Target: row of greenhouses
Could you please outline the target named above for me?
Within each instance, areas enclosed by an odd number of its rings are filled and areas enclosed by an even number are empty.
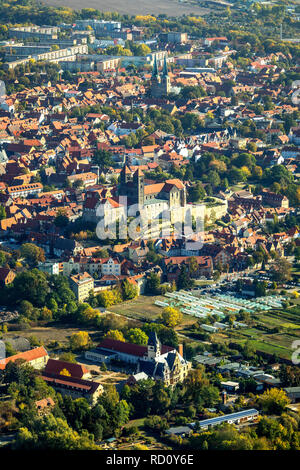
[[[217,294],[213,296],[205,295],[201,295],[197,296],[193,295],[190,292],[182,291],[166,293],[163,301],[159,300],[155,300],[155,305],[164,308],[169,306],[179,309],[182,313],[200,318],[204,318],[209,315],[216,315],[221,319],[230,314],[237,314],[242,310],[251,313],[259,311],[265,311],[276,308],[282,307],[282,303],[284,300],[284,296],[272,296],[264,297],[248,300],[249,299],[238,298],[232,295],[221,294]]]

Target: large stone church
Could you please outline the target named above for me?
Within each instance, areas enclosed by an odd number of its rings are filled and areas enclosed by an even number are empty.
[[[144,236],[154,238],[163,234],[167,235],[171,233],[173,224],[178,223],[178,229],[181,234],[181,224],[187,218],[187,213],[192,211],[191,206],[186,203],[186,187],[180,180],[176,178],[154,183],[146,180],[143,172],[139,167],[136,171],[132,172],[126,164],[121,171],[119,188],[118,189],[118,195],[127,197],[128,216],[140,213],[143,217],[143,221],[147,225],[143,225],[143,232]],[[138,204],[138,207],[134,206]]]
[[[162,72],[161,76],[158,70],[158,66],[157,61],[155,56],[151,80],[151,96],[154,98],[160,98],[165,97],[169,94],[171,90],[171,86],[170,79],[167,66],[166,58],[164,58],[164,63]]]
[[[172,223],[177,220],[183,220],[183,216],[182,212],[188,207],[186,204],[186,187],[180,180],[175,178],[156,183],[145,180],[144,172],[139,168],[132,171],[130,167],[125,164],[121,171],[119,184],[114,194],[105,188],[97,189],[93,188],[87,191],[85,200],[83,204],[83,217],[85,221],[96,223],[99,221],[100,215],[98,211],[99,206],[103,206],[104,214],[107,221],[113,222],[122,216],[122,212],[125,202],[128,209],[136,204],[140,205],[135,213],[143,211],[148,220],[167,219]],[[126,201],[121,199],[122,196],[127,197]]]
[[[184,184],[180,180],[175,178],[156,183],[146,183],[143,171],[139,168],[134,172],[125,164],[121,172],[120,176],[119,195],[127,197],[128,204],[138,204],[142,206],[163,202],[168,204],[168,208],[171,209],[178,206],[184,207],[186,204],[186,189]]]

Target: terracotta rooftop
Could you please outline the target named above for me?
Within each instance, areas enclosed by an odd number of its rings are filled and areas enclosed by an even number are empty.
[[[69,372],[71,377],[81,379],[88,371],[84,366],[80,364],[72,363],[66,361],[56,360],[49,358],[49,359],[45,368],[45,373],[49,374],[50,375],[56,375],[61,374],[61,371],[66,370]]]
[[[43,346],[41,346],[28,351],[22,352],[12,356],[0,360],[0,370],[4,370],[9,362],[14,362],[19,359],[23,359],[27,362],[49,355]]]
[[[105,338],[98,346],[98,348],[107,349],[135,356],[143,357],[147,352],[147,346],[143,346],[135,344],[120,341],[108,338]],[[162,345],[162,354],[175,349],[170,346]]]

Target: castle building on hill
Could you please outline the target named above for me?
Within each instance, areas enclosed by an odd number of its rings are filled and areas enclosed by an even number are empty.
[[[119,196],[127,196],[127,207],[137,204],[139,205],[138,211],[142,211],[147,220],[158,221],[159,218],[165,221],[166,227],[168,227],[168,219],[172,224],[180,220],[184,220],[184,213],[188,208],[186,201],[186,186],[178,179],[172,179],[157,183],[147,183],[145,180],[144,175],[141,169],[137,169],[133,174],[126,164],[122,170],[120,175]],[[151,232],[154,236],[156,233]]]
[[[165,97],[169,94],[171,90],[171,86],[170,79],[167,66],[166,58],[164,58],[164,63],[162,73],[160,76],[157,63],[156,57],[155,57],[152,74],[151,81],[151,96],[154,98],[160,98]]]
[[[104,188],[92,188],[88,190],[83,205],[83,220],[98,224],[99,220],[104,220],[105,227],[116,227],[117,221],[121,222],[123,228],[132,217],[139,219],[139,225],[136,229],[131,227],[131,237],[138,237],[142,235],[147,238],[155,238],[168,236],[175,231],[178,236],[194,236],[195,232],[192,228],[192,220],[204,220],[205,205],[187,204],[186,187],[184,183],[177,178],[169,179],[159,182],[148,181],[140,167],[131,168],[126,163],[121,170],[119,184],[111,192]],[[197,233],[202,232],[201,227],[196,226]]]
[[[169,209],[180,206],[183,207],[186,205],[186,189],[184,184],[180,180],[176,178],[157,183],[146,184],[143,171],[139,168],[133,173],[127,165],[124,165],[120,177],[119,195],[123,196],[127,196],[128,205],[133,204],[137,204],[144,206],[162,203],[167,203]]]

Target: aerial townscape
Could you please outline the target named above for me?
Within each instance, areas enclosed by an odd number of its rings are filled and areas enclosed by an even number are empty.
[[[68,450],[139,451],[191,452],[209,450],[300,450],[300,5],[299,0],[167,0],[132,3],[126,10],[126,0],[115,1],[116,8],[89,0],[84,5],[68,0],[42,3],[35,0],[0,0],[0,450]]]

